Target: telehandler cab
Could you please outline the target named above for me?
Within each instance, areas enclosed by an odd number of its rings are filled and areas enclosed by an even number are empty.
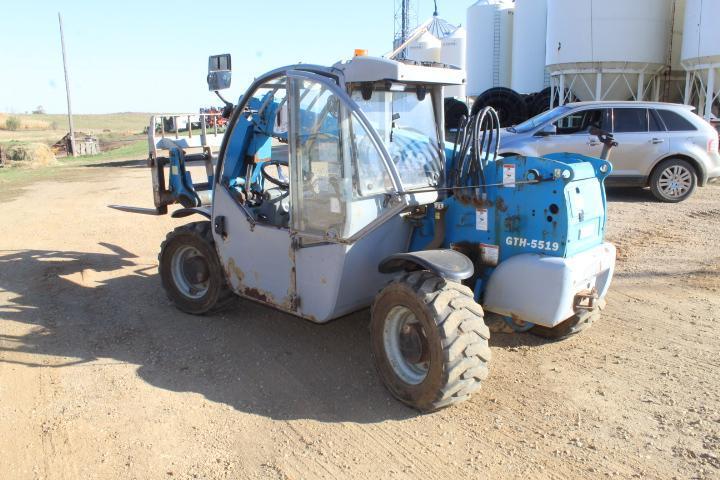
[[[457,142],[445,145],[442,86],[464,83],[464,71],[449,66],[360,56],[326,67],[302,64],[275,69],[257,78],[234,108],[211,176],[211,201],[196,196],[193,204],[172,212],[173,218],[199,214],[207,219],[176,228],[162,244],[158,264],[163,287],[178,309],[195,314],[209,313],[237,295],[321,324],[371,305],[370,335],[372,355],[383,382],[397,399],[421,411],[433,411],[469,398],[487,376],[491,354],[484,315],[515,329],[558,339],[580,331],[597,317],[612,278],[616,249],[604,240],[606,202],[603,182],[612,169],[609,161],[572,154],[556,154],[541,158],[495,156],[500,140],[499,122],[494,111],[487,109],[463,121]],[[229,55],[210,57],[209,90],[227,88],[230,83]],[[182,149],[176,148],[170,170],[185,173]]]

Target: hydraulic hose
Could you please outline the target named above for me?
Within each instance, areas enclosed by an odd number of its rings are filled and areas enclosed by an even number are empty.
[[[469,185],[483,185],[482,195],[478,188],[469,195],[477,200],[483,200],[487,193],[485,177],[485,168],[492,158],[494,160],[497,156],[500,145],[500,122],[496,111],[490,107],[485,107],[476,114],[466,118],[461,118],[458,135],[453,150],[452,171],[448,178],[451,187],[465,187]]]

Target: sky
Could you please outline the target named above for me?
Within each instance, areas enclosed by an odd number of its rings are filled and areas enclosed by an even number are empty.
[[[0,18],[0,111],[16,113],[31,111],[41,104],[48,113],[66,113],[65,89],[57,13],[62,12],[68,58],[73,113],[154,112],[195,112],[200,108],[221,103],[206,87],[207,57],[212,54],[231,53],[233,62],[232,88],[222,93],[236,100],[256,76],[274,68],[299,62],[329,65],[351,56],[356,48],[368,49],[370,55],[380,56],[391,50],[394,25],[395,0],[227,0],[220,2],[175,0],[72,1],[28,0],[22,2],[3,0]],[[469,0],[437,0],[440,17],[453,23],[465,24],[465,10],[474,2]],[[430,17],[434,9],[432,0],[416,0],[419,21]]]

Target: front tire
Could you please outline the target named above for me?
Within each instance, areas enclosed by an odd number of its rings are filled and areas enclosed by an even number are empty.
[[[472,291],[460,283],[450,282],[430,272],[420,271],[407,274],[386,286],[377,296],[372,307],[370,329],[372,353],[379,375],[390,392],[400,401],[423,412],[431,412],[468,399],[473,392],[477,391],[488,374],[488,365],[491,355],[488,343],[489,331],[483,320],[483,310],[474,300]]]
[[[223,307],[232,299],[233,295],[226,282],[220,262],[215,249],[210,222],[202,221],[180,226],[167,235],[166,240],[162,243],[159,258],[159,271],[163,287],[169,299],[182,311],[192,314],[205,314]]]
[[[677,203],[689,198],[695,189],[697,184],[697,174],[695,169],[691,164],[684,160],[680,159],[667,159],[659,164],[652,173],[650,179],[650,187],[653,194],[659,201],[670,203]]]

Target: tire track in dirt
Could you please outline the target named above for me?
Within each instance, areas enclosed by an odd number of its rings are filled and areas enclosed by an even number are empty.
[[[232,313],[197,320],[177,313],[163,300],[154,270],[143,277],[136,269],[152,266],[159,242],[174,222],[168,219],[142,219],[104,211],[107,203],[151,202],[146,170],[106,169],[95,177],[80,168],[71,184],[44,183],[29,187],[6,211],[15,228],[0,240],[2,250],[16,248],[48,252],[46,258],[14,263],[11,282],[0,269],[0,287],[25,296],[24,327],[45,326],[49,337],[31,342],[20,332],[18,346],[28,346],[22,361],[53,364],[76,353],[90,368],[0,368],[0,375],[13,387],[32,389],[37,412],[16,435],[21,445],[45,445],[47,466],[38,470],[36,477],[60,477],[163,478],[170,470],[175,478],[582,478],[718,478],[717,454],[720,436],[720,401],[717,396],[719,347],[716,337],[720,300],[717,289],[720,187],[706,187],[685,203],[670,205],[610,197],[608,237],[620,244],[621,258],[604,317],[581,336],[561,342],[544,342],[526,334],[493,337],[491,376],[468,403],[424,417],[402,408],[380,388],[368,356],[357,344],[366,344],[366,313],[319,328],[247,303],[240,303]],[[108,242],[137,256],[127,266],[108,254],[97,256],[99,242]],[[21,396],[12,396],[0,412],[22,411]],[[17,456],[16,471],[31,471],[33,459]],[[77,196],[94,199],[76,219]],[[52,261],[51,253],[67,256],[75,264]],[[51,210],[28,209],[40,202],[53,205]],[[1,334],[10,334],[8,324],[0,322]],[[39,426],[46,419],[47,436]],[[63,469],[60,460],[75,464]]]

